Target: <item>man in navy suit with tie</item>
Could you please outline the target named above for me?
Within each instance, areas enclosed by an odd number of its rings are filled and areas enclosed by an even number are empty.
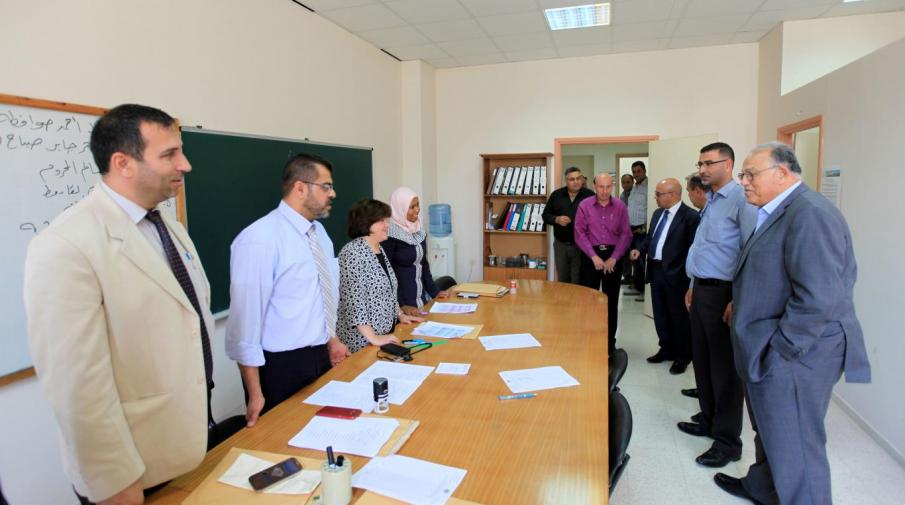
[[[801,182],[801,170],[793,150],[787,145],[774,142],[757,147],[745,161],[739,176],[748,202],[758,207],[757,226],[742,250],[733,282],[734,311],[731,323],[731,336],[737,371],[744,384],[752,423],[755,430],[756,461],[741,480],[721,473],[715,475],[716,484],[729,493],[763,504],[808,505],[832,503],[829,465],[825,451],[826,435],[824,422],[833,387],[844,371],[847,382],[870,382],[870,370],[862,334],[852,301],[856,270],[851,235],[842,213],[823,196]]]
[[[654,195],[658,208],[653,214],[648,229],[653,231],[640,241],[639,248],[630,252],[632,261],[646,254],[648,259],[646,281],[651,284],[651,299],[656,330],[659,338],[660,351],[647,359],[652,363],[659,363],[668,360],[674,360],[669,372],[675,375],[684,373],[691,359],[691,349],[690,322],[684,301],[685,294],[689,287],[689,280],[685,268],[686,259],[700,219],[698,213],[682,202],[682,187],[678,180],[670,178],[657,183]]]

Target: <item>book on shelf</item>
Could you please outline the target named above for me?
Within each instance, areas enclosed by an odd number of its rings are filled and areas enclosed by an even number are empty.
[[[540,180],[541,178],[540,167],[532,167],[532,171],[534,175],[531,191],[531,194],[536,195],[540,195]]]
[[[495,169],[494,176],[493,188],[490,194],[499,194],[503,184],[505,177],[506,167],[498,167]]]
[[[509,190],[513,175],[514,167],[507,167],[505,176],[503,184],[501,189],[500,194],[507,195],[509,194]]]
[[[519,174],[519,178],[516,187],[515,194],[522,195],[524,194],[525,180],[527,176],[528,171],[528,167],[521,167]]]
[[[499,167],[493,169],[489,178],[485,194],[489,195],[493,193],[492,192],[496,175],[499,169]]]
[[[540,183],[539,188],[539,194],[544,195],[546,194],[547,171],[546,166],[540,167],[541,175]]]

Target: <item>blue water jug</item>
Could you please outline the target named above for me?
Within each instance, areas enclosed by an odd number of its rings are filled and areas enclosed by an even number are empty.
[[[434,204],[429,206],[429,234],[435,237],[445,237],[450,235],[452,230],[451,223],[451,208],[449,204]]]

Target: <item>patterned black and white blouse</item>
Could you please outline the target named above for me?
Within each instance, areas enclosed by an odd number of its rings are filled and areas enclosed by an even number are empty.
[[[339,256],[340,278],[340,293],[337,326],[337,337],[354,353],[370,344],[357,328],[358,325],[370,325],[378,336],[392,333],[399,311],[396,293],[397,281],[392,268],[381,247],[381,256],[376,255],[362,236],[347,243],[341,250]],[[380,265],[378,257],[382,259],[386,270]]]

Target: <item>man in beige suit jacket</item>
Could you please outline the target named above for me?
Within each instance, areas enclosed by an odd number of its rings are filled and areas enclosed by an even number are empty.
[[[103,178],[87,197],[66,211],[31,242],[26,261],[24,290],[31,352],[38,375],[59,424],[64,467],[83,503],[120,504],[143,503],[145,490],[195,468],[206,453],[212,366],[208,333],[215,327],[209,309],[209,286],[194,246],[183,227],[163,211],[161,223],[151,211],[177,193],[190,166],[182,151],[181,136],[172,117],[154,108],[125,104],[110,111],[98,121],[92,133],[91,148]]]

